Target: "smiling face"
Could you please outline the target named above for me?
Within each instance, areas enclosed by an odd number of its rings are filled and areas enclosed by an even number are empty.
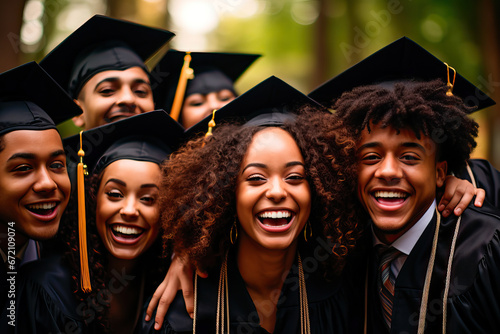
[[[242,162],[240,172],[237,181],[236,196],[237,214],[240,225],[239,241],[241,245],[252,245],[255,249],[266,250],[286,250],[296,244],[298,236],[303,229],[309,217],[311,206],[311,192],[306,176],[304,160],[296,143],[289,133],[279,128],[269,128],[260,131],[255,134]]]
[[[227,89],[224,89],[216,92],[211,92],[205,95],[197,93],[189,95],[184,102],[181,114],[181,123],[185,128],[189,128],[202,120],[209,115],[211,115],[214,109],[217,110],[236,98],[233,92]]]
[[[154,105],[152,92],[149,78],[145,71],[139,67],[133,67],[122,71],[118,70],[112,70],[100,72],[95,75],[84,85],[79,94],[78,99],[74,101],[82,108],[83,114],[72,119],[76,125],[88,129],[109,123],[138,114],[154,110]]]
[[[2,139],[5,148],[0,153],[0,203],[0,217],[1,223],[15,222],[15,228],[25,236],[37,240],[43,240],[53,237],[57,232],[62,214],[68,202],[71,187],[66,167],[66,158],[59,133],[54,129],[40,131],[26,130],[18,130],[5,134]]]
[[[375,232],[379,238],[386,243],[391,243],[402,235],[419,220],[434,200],[436,195],[436,187],[442,186],[446,175],[446,162],[436,162],[435,146],[429,138],[422,135],[419,140],[411,130],[401,130],[399,134],[392,127],[382,128],[376,125],[371,125],[371,133],[365,128],[362,133],[362,138],[358,146],[358,159],[359,163],[358,178],[358,197],[373,220]]]
[[[97,196],[96,223],[99,235],[110,254],[116,258],[129,260],[135,259],[144,253],[155,241],[159,232],[159,210],[158,205],[160,168],[156,163],[150,162],[130,160],[119,160],[110,164],[103,172]]]

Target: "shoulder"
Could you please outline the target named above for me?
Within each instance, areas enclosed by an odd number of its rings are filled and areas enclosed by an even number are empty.
[[[73,281],[70,269],[63,263],[63,259],[61,255],[54,255],[26,264],[19,272],[19,297],[27,300],[25,301],[34,301],[33,306],[42,298],[44,304],[51,304],[56,309],[60,309],[61,311],[77,318],[76,311],[76,299],[73,295],[72,283]]]
[[[494,274],[500,272],[500,211],[496,208],[485,202],[482,208],[477,208],[471,205],[463,212],[460,224],[453,261],[453,276],[457,278],[457,282],[460,281],[458,291],[463,290],[470,285],[482,275]]]

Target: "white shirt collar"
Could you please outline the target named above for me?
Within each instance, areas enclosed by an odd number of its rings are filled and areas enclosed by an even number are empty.
[[[405,255],[409,255],[413,248],[424,231],[432,219],[436,208],[436,201],[434,200],[430,206],[424,214],[412,227],[390,245],[395,248]],[[373,226],[372,224],[373,245],[384,244],[383,242],[379,240],[373,230]]]

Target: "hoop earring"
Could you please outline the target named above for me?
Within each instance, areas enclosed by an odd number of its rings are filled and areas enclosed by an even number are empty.
[[[304,228],[304,239],[307,243],[308,239],[308,237],[311,238],[312,236],[312,228],[310,222],[311,221],[307,221],[307,222]],[[307,232],[308,228],[309,226],[309,232]]]
[[[238,228],[235,220],[231,228],[230,233],[230,241],[233,246],[238,237]],[[234,238],[233,236],[234,233]]]

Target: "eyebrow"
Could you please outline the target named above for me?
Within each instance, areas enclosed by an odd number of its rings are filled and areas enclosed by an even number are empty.
[[[11,156],[7,161],[9,161],[20,158],[23,159],[32,160],[36,159],[36,155],[34,153],[30,153],[20,152],[21,153],[16,153]],[[50,157],[56,157],[61,155],[65,155],[65,154],[64,150],[59,150],[52,152],[50,155]]]
[[[120,78],[118,77],[109,77],[100,81],[95,85],[95,89],[101,85],[103,83],[107,82],[111,82],[111,83],[120,81]],[[150,83],[143,79],[138,78],[133,80],[133,83],[143,83],[149,85],[150,85]]]
[[[144,184],[139,188],[157,188],[159,189],[158,185],[154,184]]]
[[[245,166],[246,167],[242,170],[242,174],[247,168],[251,167],[266,168],[267,168],[267,165],[260,163],[249,163],[249,164]],[[286,168],[299,165],[305,167],[303,163],[299,161],[292,161],[285,164],[285,166]]]
[[[126,183],[123,181],[119,179],[113,178],[109,179],[105,184],[106,185],[111,182],[113,182],[121,185],[126,187]]]
[[[425,152],[426,151],[425,147],[415,142],[404,142],[398,146],[408,148],[416,148],[420,149]],[[358,149],[358,151],[360,151],[367,148],[376,148],[384,146],[379,142],[370,142],[360,146]]]

